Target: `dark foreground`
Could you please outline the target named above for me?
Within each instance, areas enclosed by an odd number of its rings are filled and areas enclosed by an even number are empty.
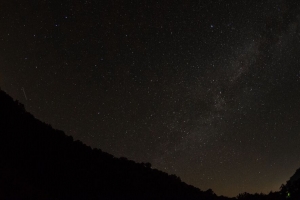
[[[117,158],[98,149],[93,149],[79,141],[73,141],[72,136],[67,136],[61,131],[53,129],[51,126],[40,121],[26,111],[23,105],[17,101],[13,101],[13,99],[4,92],[0,90],[0,177],[0,199],[82,199],[87,200],[91,199],[130,200],[138,199],[175,200],[179,199],[190,200],[202,199],[213,200],[223,200],[231,198],[216,196],[212,190],[202,191],[181,181],[176,175],[171,175],[152,168],[150,163],[136,163],[125,158]],[[279,192],[271,193],[267,195],[259,194],[250,194],[246,193],[238,195],[237,199],[254,200],[259,199],[263,200],[274,199],[300,199],[300,170],[284,185],[283,184]]]

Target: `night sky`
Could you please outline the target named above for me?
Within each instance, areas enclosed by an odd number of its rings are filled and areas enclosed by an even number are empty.
[[[7,93],[24,104],[26,109],[39,119],[95,148],[99,148],[118,157],[123,156],[138,162],[150,162],[154,168],[179,176],[182,180],[203,190],[210,188],[218,195],[234,196],[242,192],[266,192],[279,190],[280,185],[286,182],[300,166],[300,15],[298,0],[246,0],[142,1],[54,0],[18,0],[0,2],[0,86]]]

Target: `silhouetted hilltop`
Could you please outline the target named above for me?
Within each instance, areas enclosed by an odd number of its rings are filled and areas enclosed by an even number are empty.
[[[298,181],[300,178],[300,168],[299,168],[292,177],[291,177],[289,181],[292,182]]]
[[[212,190],[202,191],[181,181],[176,175],[169,175],[161,171],[151,168],[151,163],[136,163],[125,158],[117,158],[98,149],[93,149],[79,141],[73,141],[72,136],[66,136],[63,131],[53,129],[51,126],[40,121],[25,110],[24,105],[14,100],[8,95],[4,91],[0,90],[0,150],[1,154],[0,165],[0,199],[111,199],[138,199],[142,200],[149,199],[230,199],[225,197],[217,197]]]
[[[288,198],[293,200],[295,199],[299,200],[300,198],[300,167],[295,173],[286,183],[286,184],[281,186],[281,194],[282,194]]]
[[[300,171],[300,167],[296,172],[286,183],[287,184],[282,184],[279,191],[275,192],[271,192],[268,194],[257,194],[259,193],[252,194],[245,192],[238,195],[237,198],[239,200],[287,200],[285,199],[292,200],[299,200],[300,198],[300,179],[299,175]]]
[[[296,172],[286,183],[287,184],[282,184],[280,188],[280,191],[276,192],[271,192],[268,194],[257,194],[259,193],[254,194],[250,194],[246,192],[243,193],[238,195],[237,198],[239,200],[288,200],[299,200],[300,198],[300,179],[299,175],[300,171],[300,167]]]

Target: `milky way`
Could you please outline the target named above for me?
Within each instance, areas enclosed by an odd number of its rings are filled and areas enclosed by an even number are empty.
[[[79,0],[75,2],[65,1],[49,1],[41,2],[25,1],[17,4],[8,2],[1,2],[0,65],[0,83],[3,90],[25,104],[26,109],[40,119],[93,147],[99,148],[118,157],[123,156],[138,162],[151,162],[153,167],[178,176],[184,181],[203,190],[211,188],[219,195],[234,196],[242,192],[267,192],[277,190],[300,166],[300,129],[299,124],[300,76],[299,57],[300,53],[299,30],[300,15],[298,2],[292,0],[260,1],[185,1],[174,3],[166,1],[115,1],[105,2]]]

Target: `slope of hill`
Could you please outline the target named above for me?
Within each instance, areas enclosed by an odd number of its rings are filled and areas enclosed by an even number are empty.
[[[281,194],[282,194],[288,198],[292,200],[295,199],[300,199],[300,167],[294,174],[286,183],[286,184],[281,186]]]
[[[294,182],[300,180],[300,168],[299,168],[292,177],[291,177],[289,181]]]
[[[72,136],[67,136],[61,131],[53,129],[51,126],[40,121],[25,110],[24,105],[14,100],[8,95],[4,91],[0,90],[0,150],[1,154],[0,165],[0,199],[116,199],[208,199],[229,199],[225,197],[218,197],[210,190],[204,192],[199,189],[182,182],[179,177],[162,172],[151,168],[151,163],[136,163],[125,158],[117,158],[98,149],[93,149],[79,141],[73,141]]]

